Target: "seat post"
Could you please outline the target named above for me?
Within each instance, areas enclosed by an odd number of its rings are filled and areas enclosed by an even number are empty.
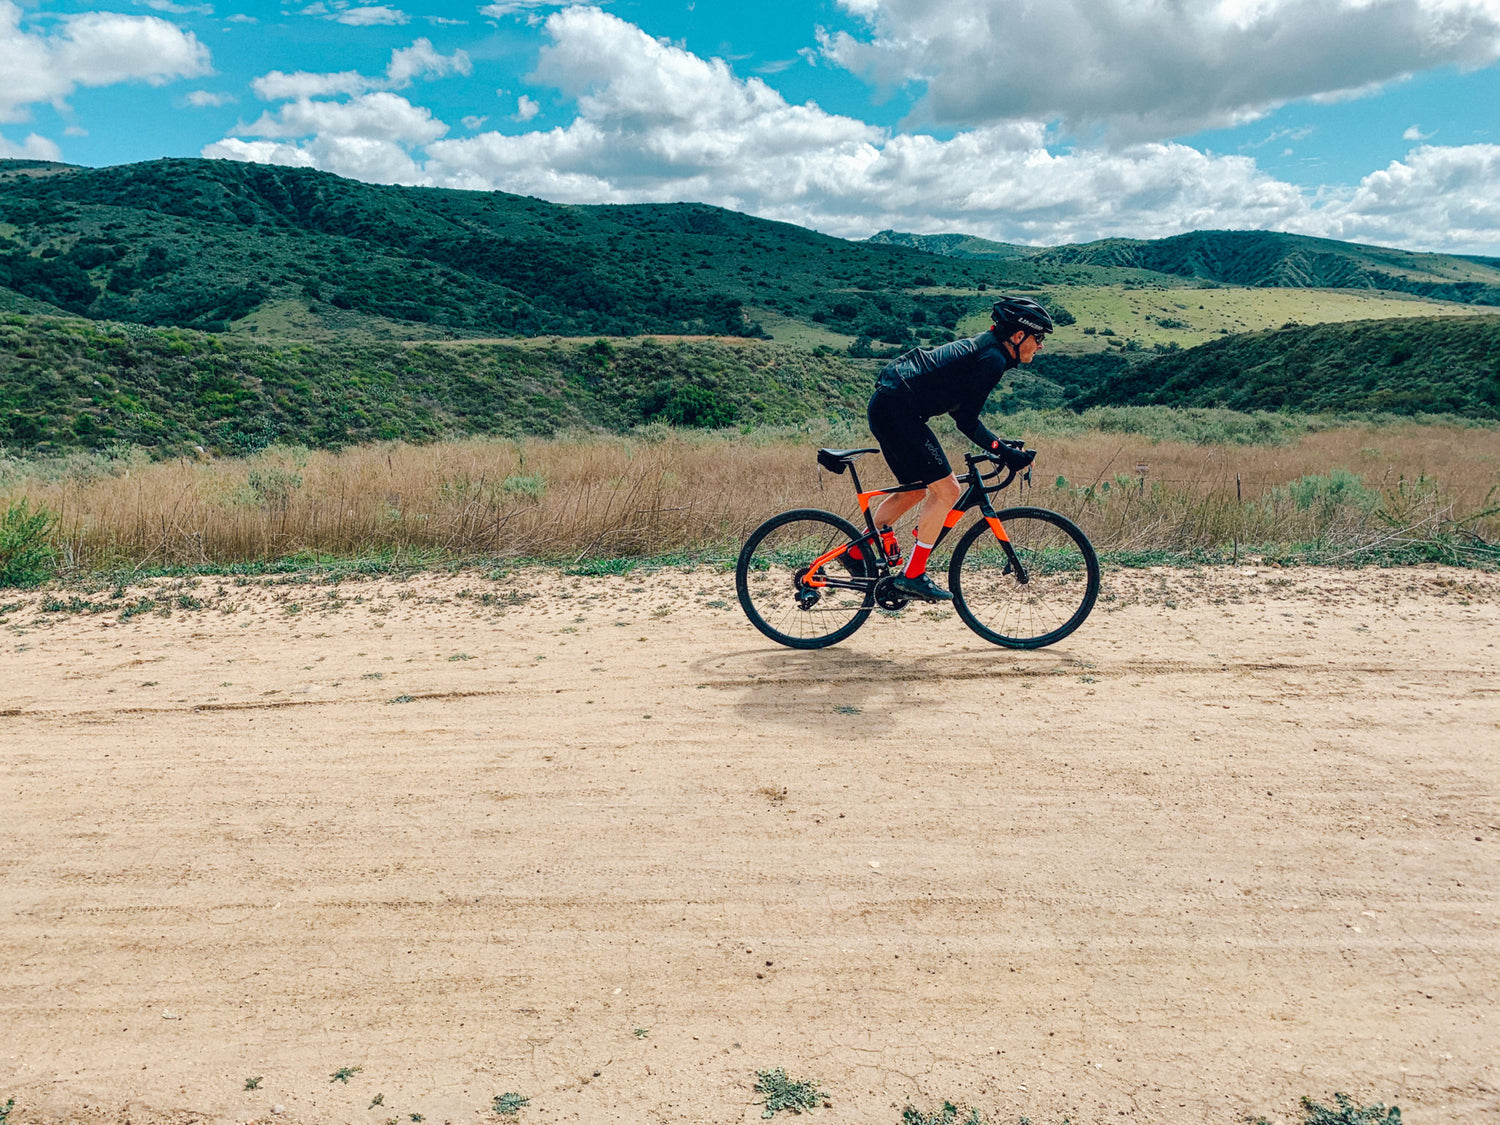
[[[853,485],[856,495],[863,491],[862,490],[854,461],[852,459],[847,462],[849,467]]]

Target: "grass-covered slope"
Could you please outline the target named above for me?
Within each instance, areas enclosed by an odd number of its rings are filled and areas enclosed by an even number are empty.
[[[363,323],[447,335],[632,335],[645,333],[758,335],[757,315],[788,317],[844,333],[907,343],[927,329],[952,328],[986,285],[1034,280],[1029,266],[1012,278],[1004,264],[960,261],[900,247],[854,243],[700,204],[568,206],[502,193],[375,186],[316,171],[206,160],[163,160],[98,170],[0,161],[0,285],[75,315],[153,325],[222,330],[269,305],[295,304],[342,331]]]
[[[595,342],[590,344],[337,342],[272,346],[195,332],[10,315],[0,318],[0,446],[48,452],[129,442],[162,456],[199,447],[222,453],[245,453],[278,441],[327,447],[388,438],[423,441],[446,435],[547,433],[563,428],[617,431],[654,419],[689,426],[771,423],[860,412],[871,388],[871,372],[848,359],[804,352],[767,342]]]
[[[1032,257],[1038,253],[1037,248],[983,239],[976,236],[955,233],[928,235],[883,230],[867,239],[869,244],[901,246],[956,258],[1007,261]]]
[[[1079,395],[1071,405],[1161,405],[1320,412],[1448,413],[1481,419],[1500,419],[1500,317],[1408,319],[1289,327],[1276,331],[1247,333],[1153,359],[1141,365],[1123,368]]]

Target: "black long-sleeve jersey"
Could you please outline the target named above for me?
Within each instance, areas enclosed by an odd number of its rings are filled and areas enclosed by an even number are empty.
[[[915,348],[899,356],[882,370],[876,385],[881,390],[905,395],[914,412],[925,421],[939,414],[950,414],[957,428],[974,443],[989,451],[1000,440],[980,422],[979,415],[990,394],[1017,361],[1006,352],[993,328],[972,337],[929,348]]]

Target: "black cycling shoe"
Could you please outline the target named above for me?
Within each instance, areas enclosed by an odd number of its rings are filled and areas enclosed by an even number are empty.
[[[953,595],[935,584],[926,572],[914,577],[903,575],[890,579],[892,588],[907,597],[929,602],[943,602],[952,600]]]

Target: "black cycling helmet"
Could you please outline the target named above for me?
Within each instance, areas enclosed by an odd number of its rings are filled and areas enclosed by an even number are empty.
[[[1017,330],[1025,330],[1040,339],[1055,329],[1054,322],[1044,307],[1034,300],[1024,297],[1005,297],[993,304],[992,315],[994,324],[1005,337]]]

